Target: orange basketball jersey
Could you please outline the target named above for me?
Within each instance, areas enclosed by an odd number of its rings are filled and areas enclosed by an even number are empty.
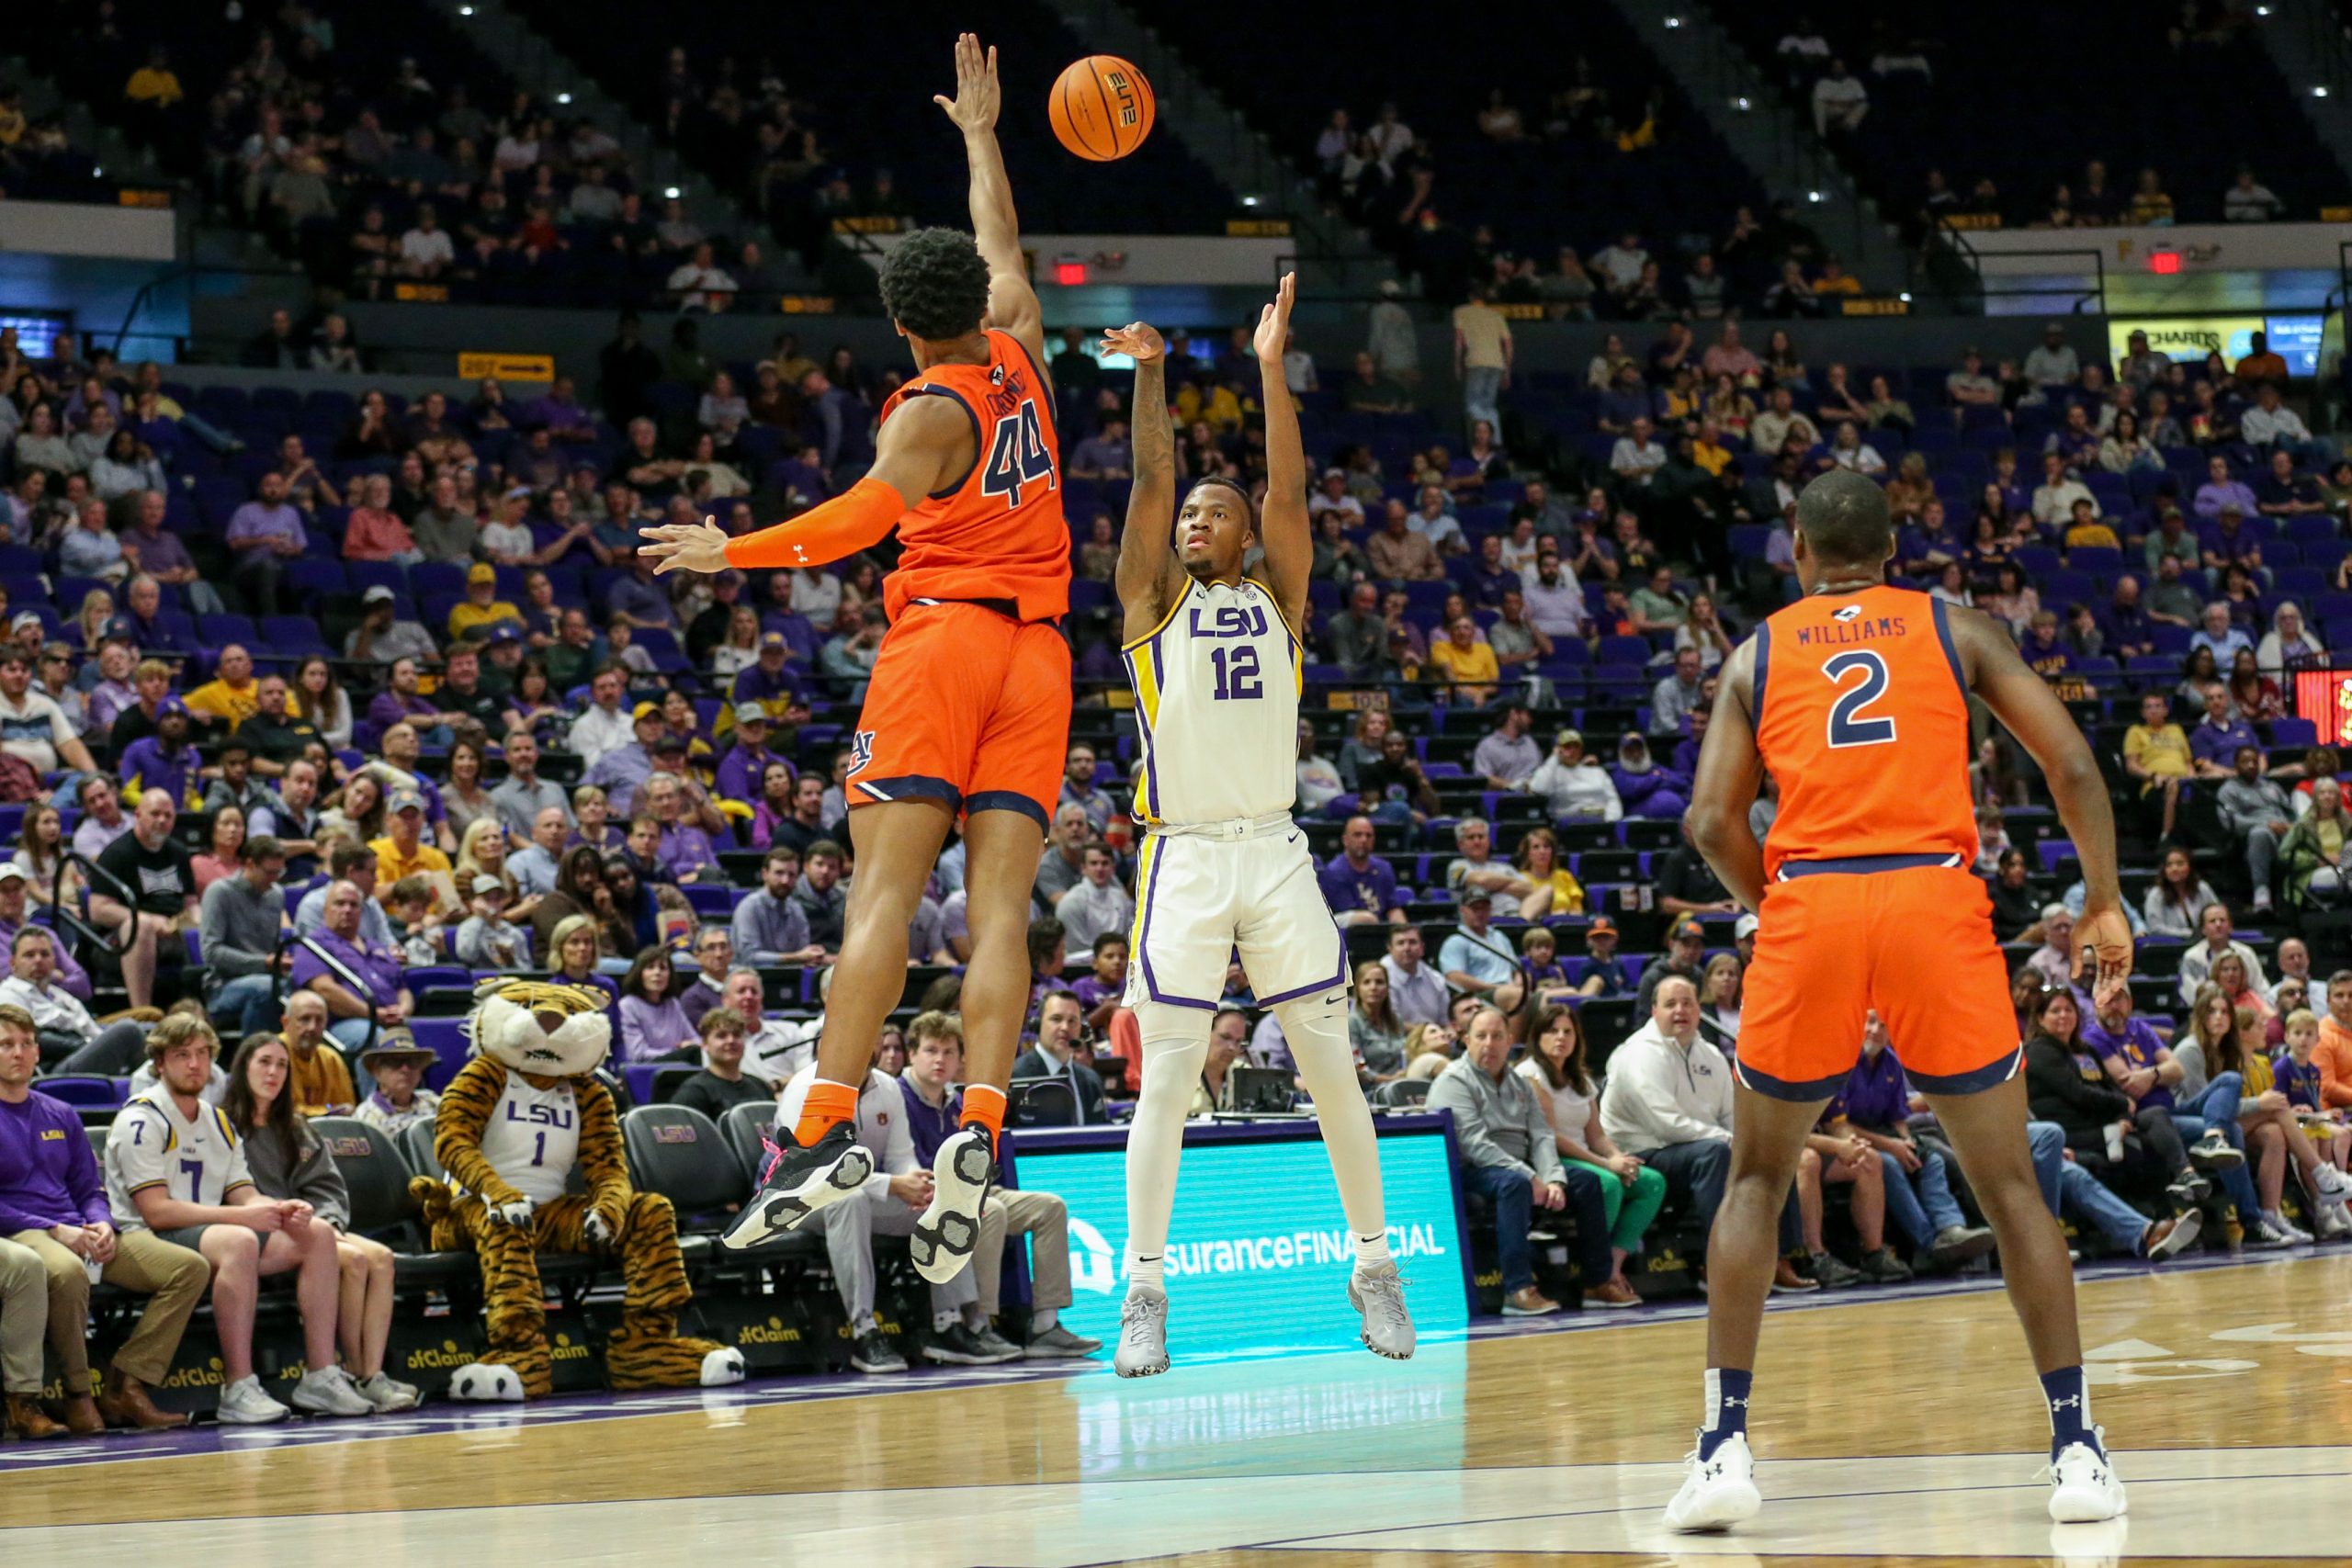
[[[1067,612],[1073,546],[1062,507],[1052,393],[1043,372],[1016,337],[991,328],[987,365],[942,364],[922,371],[895,392],[881,412],[885,422],[906,399],[922,396],[945,397],[959,404],[972,422],[977,454],[971,469],[956,483],[933,493],[903,515],[898,529],[904,554],[886,581],[886,610],[895,622],[910,602],[921,599],[1014,601],[1023,621],[1057,618]]]
[[[1758,752],[1780,789],[1780,805],[1765,845],[1766,874],[1778,879],[1782,864],[1918,856],[1972,865],[1978,847],[1969,782],[1969,718],[1963,676],[1942,603],[1920,592],[1880,585],[1853,592],[1809,597],[1770,616],[1757,632],[1753,699]]]

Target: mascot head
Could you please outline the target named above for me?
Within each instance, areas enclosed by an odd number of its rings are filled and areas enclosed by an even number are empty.
[[[469,1025],[475,1048],[510,1069],[537,1077],[576,1077],[591,1074],[604,1062],[609,1048],[612,1029],[605,1010],[608,998],[603,991],[591,987],[502,978],[483,982],[476,990],[476,1009]]]

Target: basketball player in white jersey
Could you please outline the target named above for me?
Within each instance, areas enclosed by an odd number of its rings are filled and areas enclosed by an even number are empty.
[[[1142,1089],[1128,1143],[1128,1288],[1114,1368],[1123,1377],[1153,1376],[1169,1369],[1163,1261],[1185,1119],[1202,1072],[1227,962],[1237,948],[1256,998],[1274,1010],[1321,1124],[1357,1257],[1348,1289],[1368,1348],[1399,1360],[1412,1355],[1416,1337],[1386,1240],[1375,1134],[1353,1066],[1347,1026],[1348,971],[1343,942],[1321,894],[1304,833],[1292,823],[1303,623],[1312,558],[1302,436],[1281,363],[1296,280],[1286,275],[1254,335],[1262,379],[1270,479],[1261,527],[1247,491],[1222,479],[1195,483],[1170,531],[1175,470],[1159,333],[1142,322],[1106,334],[1103,349],[1135,358],[1134,482],[1116,581],[1132,639],[1124,650],[1136,690],[1145,760],[1134,813],[1144,829],[1125,1004],[1136,1011],[1142,1043]],[[1244,575],[1254,545],[1264,549],[1259,576]]]

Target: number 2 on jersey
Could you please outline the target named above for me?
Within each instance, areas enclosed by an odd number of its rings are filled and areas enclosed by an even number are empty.
[[[1889,680],[1884,660],[1874,651],[1856,650],[1838,654],[1823,664],[1824,674],[1841,690],[1831,708],[1827,723],[1827,745],[1837,749],[1893,743],[1896,739],[1896,725],[1891,717],[1860,717],[1863,709],[1885,694]],[[1849,686],[1847,677],[1861,671],[1861,682]]]
[[[1009,507],[1021,506],[1023,486],[1038,481],[1056,482],[1053,463],[1043,440],[1041,422],[1035,404],[1024,400],[1016,412],[1004,415],[997,421],[983,469],[982,493],[1005,495]]]

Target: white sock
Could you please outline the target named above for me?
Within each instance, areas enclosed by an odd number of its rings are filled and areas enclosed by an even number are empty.
[[[1163,1259],[1175,1191],[1186,1115],[1207,1055],[1204,1028],[1197,1037],[1165,1037],[1144,1040],[1142,1086],[1127,1144],[1125,1169],[1128,1226],[1126,1265],[1130,1288],[1164,1292]]]
[[[1058,1309],[1047,1308],[1034,1308],[1031,1314],[1031,1329],[1033,1334],[1042,1334],[1057,1326],[1058,1320]]]
[[[1356,1235],[1353,1239],[1357,1269],[1370,1269],[1393,1262],[1385,1233],[1375,1235]]]
[[[1318,995],[1276,1005],[1274,1010],[1301,1078],[1311,1096],[1350,1231],[1357,1237],[1380,1236],[1378,1257],[1370,1256],[1359,1239],[1359,1260],[1370,1262],[1386,1259],[1385,1212],[1377,1143],[1368,1104],[1357,1080],[1344,1009],[1329,1005]]]

